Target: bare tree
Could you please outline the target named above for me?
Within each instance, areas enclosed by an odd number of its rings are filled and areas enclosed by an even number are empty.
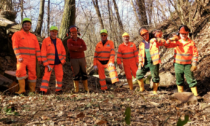
[[[23,20],[23,13],[24,11],[23,0],[21,0],[21,23]]]
[[[136,17],[137,22],[138,20],[139,26],[141,26],[141,21],[139,19],[138,12],[137,14],[136,8],[134,4],[133,0],[130,0],[130,2],[133,8],[134,13]]]
[[[44,8],[45,0],[40,0],[40,2],[39,15],[38,20],[35,32],[39,35],[41,35],[41,32],[43,20],[44,12]]]
[[[124,33],[122,32],[124,31],[122,22],[119,14],[117,5],[115,0],[113,0],[115,12],[117,16],[117,19],[119,24],[120,30],[120,34]]]
[[[94,7],[96,11],[97,15],[99,19],[99,21],[101,25],[101,29],[104,29],[104,25],[103,22],[99,8],[98,4],[98,0],[92,0]]]
[[[147,16],[146,13],[145,0],[136,0],[138,6],[138,10],[141,22],[141,26],[148,26]]]
[[[146,14],[145,0],[136,0],[132,1],[134,0],[130,0],[132,6],[135,14],[136,16],[136,18],[138,22],[141,27],[144,26],[148,27],[146,26],[148,26],[147,13]]]
[[[0,11],[13,10],[13,4],[12,6],[13,1],[11,0],[1,0],[0,3]]]
[[[50,29],[49,24],[50,26],[50,0],[48,0],[48,12],[47,25],[47,32],[49,36],[50,34],[49,33]]]
[[[153,1],[155,0],[148,0],[146,4],[147,4],[146,9],[147,13],[148,17],[147,15],[148,19],[148,24],[151,25],[152,23],[153,7]]]
[[[66,34],[68,31],[68,29],[70,26],[75,24],[75,14],[76,10],[75,5],[75,0],[65,0],[64,10],[63,14],[60,28],[59,33],[59,38],[64,39],[66,35]]]

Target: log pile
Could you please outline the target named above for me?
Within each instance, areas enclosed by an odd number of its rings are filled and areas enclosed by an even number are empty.
[[[15,76],[16,64],[16,58],[13,51],[12,47],[12,43],[11,38],[14,32],[19,31],[21,27],[22,26],[18,24],[14,22],[14,21],[16,17],[16,12],[10,11],[2,11],[4,12],[0,12],[0,52],[0,84],[1,90],[5,91],[6,90],[12,93],[18,90],[17,81]]]

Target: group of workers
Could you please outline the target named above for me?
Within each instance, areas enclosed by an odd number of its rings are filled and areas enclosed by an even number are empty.
[[[143,40],[139,45],[138,50],[134,43],[129,41],[129,34],[125,32],[122,36],[123,43],[119,45],[117,55],[117,64],[120,69],[124,70],[130,90],[133,90],[132,76],[137,79],[140,88],[140,92],[144,92],[144,76],[149,70],[151,73],[153,83],[153,94],[157,94],[160,79],[159,74],[159,65],[161,62],[159,52],[159,46],[164,46],[167,48],[174,48],[174,62],[176,79],[176,83],[178,88],[178,92],[183,92],[184,76],[185,76],[193,95],[198,96],[197,89],[197,82],[193,75],[193,70],[195,72],[198,59],[198,52],[194,42],[188,37],[190,30],[186,25],[180,26],[178,35],[174,35],[167,40],[163,39],[161,30],[157,30],[151,33],[145,28],[140,28],[139,33]],[[12,38],[13,47],[17,60],[17,65],[16,76],[19,83],[19,91],[15,93],[18,95],[25,92],[25,79],[28,78],[30,92],[35,92],[36,82],[36,56],[39,64],[43,63],[45,70],[40,89],[43,94],[47,93],[49,86],[49,81],[52,70],[54,69],[56,78],[56,87],[55,91],[58,93],[62,92],[63,66],[66,59],[66,54],[65,49],[61,40],[57,38],[58,30],[57,26],[51,26],[50,31],[50,36],[44,39],[42,43],[41,52],[36,36],[30,33],[31,25],[32,21],[28,18],[24,18],[22,24],[22,29],[14,34]],[[113,41],[107,39],[108,33],[106,29],[100,30],[101,40],[96,46],[95,49],[93,65],[94,65],[94,70],[98,72],[99,76],[99,82],[101,86],[101,90],[107,90],[105,71],[104,69],[107,68],[112,84],[118,83],[119,81],[115,66],[115,49]],[[67,46],[69,50],[71,67],[74,77],[74,81],[75,93],[79,92],[79,81],[81,76],[84,87],[87,92],[89,91],[88,86],[85,55],[84,52],[87,48],[85,42],[76,35],[79,34],[77,26],[70,26],[69,31],[70,39],[67,40]],[[28,76],[26,70],[26,66],[28,70]]]

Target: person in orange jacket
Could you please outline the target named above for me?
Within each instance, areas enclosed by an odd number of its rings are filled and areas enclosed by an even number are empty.
[[[136,77],[136,72],[138,68],[138,51],[134,43],[133,42],[129,42],[129,34],[125,32],[122,36],[123,40],[123,43],[119,45],[118,50],[117,59],[117,63],[120,69],[123,69],[124,66],[124,69],[127,80],[128,84],[130,88],[130,90],[133,90],[133,88],[132,75]],[[122,66],[121,62],[123,60],[123,68]],[[131,76],[131,72],[132,74]]]
[[[93,63],[95,71],[98,71],[99,77],[99,81],[101,86],[101,90],[106,90],[108,89],[106,83],[105,73],[104,69],[106,68],[108,69],[112,84],[114,84],[118,82],[119,81],[115,66],[114,64],[115,58],[114,44],[111,40],[107,40],[108,33],[106,29],[102,29],[100,32],[101,36],[101,40],[96,46],[94,55],[94,59]]]
[[[69,30],[71,37],[71,38],[67,40],[67,46],[69,50],[70,56],[71,68],[73,72],[74,79],[74,83],[75,93],[79,92],[79,81],[81,76],[82,78],[83,85],[84,87],[86,92],[89,92],[88,83],[88,78],[86,68],[86,62],[85,55],[84,51],[87,50],[86,44],[85,43],[82,39],[77,36],[79,34],[78,29],[76,26],[71,26]]]
[[[190,32],[190,30],[186,25],[182,25],[179,29],[179,34],[180,38],[179,38],[176,36],[172,37],[174,38],[169,39],[170,43],[174,41],[176,41],[175,44],[169,44],[169,48],[175,47],[174,58],[175,58],[174,63],[175,61],[174,67],[175,65],[176,85],[177,83],[178,92],[183,92],[184,90],[183,86],[184,82],[184,75],[191,90],[195,96],[198,96],[197,89],[197,82],[195,78],[194,79],[193,70],[194,72],[197,68],[198,55],[198,51],[196,47],[194,42],[188,37]]]
[[[49,87],[49,82],[51,73],[54,68],[54,70],[56,78],[56,83],[55,90],[57,94],[60,93],[62,93],[62,88],[63,70],[63,64],[65,63],[66,59],[66,54],[65,49],[62,42],[58,37],[57,39],[58,29],[56,26],[51,26],[50,29],[50,37],[44,39],[42,44],[41,53],[43,65],[45,66],[45,70],[44,74],[40,88],[41,93],[43,94],[47,93],[47,91]]]
[[[31,24],[32,24],[31,19],[27,18],[24,18],[22,22],[22,29],[19,31],[14,33],[14,34],[12,37],[12,43],[13,49],[17,59],[17,64],[16,77],[19,83],[19,91],[14,93],[17,95],[21,94],[25,92],[25,79],[28,78],[29,84],[29,88],[30,92],[35,92],[36,82],[37,77],[36,74],[36,56],[40,65],[41,64],[40,47],[37,39],[35,35],[31,33],[30,34]],[[27,76],[26,70],[26,66],[28,70],[28,74]]]
[[[164,39],[161,39],[162,35],[162,32],[157,30],[153,33],[149,33],[147,29],[145,28],[140,28],[139,33],[144,40],[139,44],[139,62],[138,69],[136,73],[136,77],[138,81],[140,88],[140,90],[142,93],[145,89],[144,88],[144,83],[143,79],[146,73],[149,71],[151,72],[152,80],[154,82],[153,87],[153,94],[157,94],[157,91],[160,79],[159,74],[159,65],[161,62],[159,52],[159,46],[168,46],[168,45]],[[153,35],[154,34],[156,35]]]

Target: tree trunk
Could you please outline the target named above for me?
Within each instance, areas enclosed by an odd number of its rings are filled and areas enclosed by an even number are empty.
[[[40,4],[39,15],[37,24],[35,32],[39,35],[41,35],[41,32],[43,20],[44,12],[44,8],[45,0],[40,0]]]
[[[97,15],[99,19],[99,21],[101,25],[101,29],[104,29],[104,25],[103,22],[99,8],[98,4],[98,0],[92,0],[94,7],[96,11]]]
[[[146,0],[136,0],[138,7],[139,17],[140,15],[141,26],[146,26],[147,28],[148,24],[146,12],[145,1]]]
[[[50,33],[49,35],[50,27],[50,0],[48,0],[48,13],[47,26],[47,31],[49,37]]]
[[[117,19],[119,24],[120,30],[120,34],[124,33],[122,32],[124,31],[122,22],[119,14],[117,5],[115,0],[113,0],[115,12],[117,16]]]
[[[23,7],[24,9],[23,4],[23,0],[21,0],[21,23],[23,20],[23,14],[24,10]]]
[[[58,35],[60,39],[64,39],[66,35],[66,33],[67,33],[70,26],[75,24],[75,14],[76,10],[75,5],[75,0],[66,0],[65,2],[63,15],[62,18],[61,25],[59,31],[59,35]],[[64,46],[66,46],[65,44]]]
[[[148,24],[151,25],[152,23],[153,7],[153,0],[148,0],[147,7],[148,20]]]
[[[4,11],[9,10],[7,11],[11,10],[9,11],[13,10],[12,4],[12,0],[0,0],[0,11]]]
[[[65,38],[69,28],[71,25],[75,25],[75,19],[76,7],[75,0],[65,0],[64,10],[62,18],[61,25],[59,31],[59,35],[58,35],[60,39],[62,39],[64,47],[65,47],[66,53],[66,61],[69,61],[69,54],[67,45],[67,41],[68,37],[66,38]]]
[[[130,0],[131,4],[133,8],[134,14],[135,12],[136,20],[138,21],[139,25],[140,27],[141,25],[141,21],[139,19],[138,14],[136,10],[136,7],[134,5],[133,0]]]

